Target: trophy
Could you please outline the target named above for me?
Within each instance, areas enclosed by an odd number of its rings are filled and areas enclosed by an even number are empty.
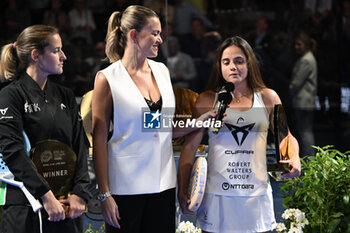
[[[32,160],[36,167],[39,174],[46,180],[57,199],[67,198],[72,188],[76,165],[77,157],[74,151],[67,145],[59,141],[55,140],[45,140],[37,143],[35,147],[32,150]]]
[[[286,114],[282,105],[283,104],[279,104],[274,106],[274,137],[275,149],[274,153],[267,153],[267,169],[270,175],[277,180],[281,180],[280,175],[283,173],[289,172],[289,167],[288,163],[280,163],[281,160],[289,160],[288,152],[290,147],[289,132],[288,124]]]

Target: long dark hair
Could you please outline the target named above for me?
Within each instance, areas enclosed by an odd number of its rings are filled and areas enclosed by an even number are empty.
[[[247,59],[248,73],[247,78],[248,88],[252,91],[258,90],[266,87],[262,79],[261,74],[259,68],[258,62],[252,48],[251,47],[246,40],[238,36],[234,36],[226,39],[218,48],[217,53],[215,60],[210,78],[208,83],[207,90],[217,91],[225,84],[226,80],[223,78],[221,70],[221,60],[223,51],[227,48],[231,46],[236,46],[240,48],[243,52]]]

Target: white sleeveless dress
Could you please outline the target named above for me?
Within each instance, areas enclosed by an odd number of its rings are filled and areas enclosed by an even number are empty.
[[[253,107],[245,111],[235,111],[227,108],[224,126],[216,136],[209,130],[208,178],[205,194],[202,204],[197,213],[197,218],[196,225],[202,229],[209,232],[232,233],[262,232],[272,230],[275,224],[273,205],[272,189],[269,183],[266,164],[266,147],[267,135],[269,124],[269,117],[260,92],[256,92],[254,95]]]

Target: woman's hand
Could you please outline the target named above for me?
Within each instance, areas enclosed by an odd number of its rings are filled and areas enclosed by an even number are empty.
[[[67,218],[71,218],[72,219],[76,218],[80,216],[84,213],[86,204],[85,200],[78,196],[74,194],[71,194],[67,199],[59,200],[60,203],[67,206],[68,208],[67,214]]]
[[[215,118],[217,114],[217,111],[213,109],[214,110],[211,110],[207,112],[206,112],[198,117],[196,120],[199,121],[205,121],[211,118]]]
[[[286,141],[287,145],[284,147],[288,148],[288,149],[287,153],[290,159],[288,160],[280,160],[280,163],[289,163],[290,170],[289,173],[282,174],[282,177],[285,178],[293,178],[301,175],[301,166],[299,154],[299,146],[297,141],[294,136],[292,136],[289,132],[289,134]]]
[[[196,213],[194,212],[189,210],[188,208],[191,202],[192,201],[188,199],[187,195],[182,192],[179,192],[178,196],[178,200],[183,214],[190,214],[192,215]]]
[[[281,178],[293,178],[299,176],[300,176],[301,172],[301,165],[300,160],[298,156],[294,156],[296,157],[293,157],[288,160],[280,160],[280,163],[289,163],[290,171],[287,173],[282,174]]]
[[[49,217],[48,218],[49,221],[57,222],[65,219],[65,212],[63,208],[61,203],[56,199],[52,191],[51,190],[49,191],[41,197],[45,211],[46,211]]]
[[[112,196],[108,197],[107,198],[105,201],[101,202],[102,212],[103,217],[106,222],[110,225],[116,228],[120,229],[120,225],[118,221],[119,220],[121,219],[120,216],[119,212],[118,207]]]

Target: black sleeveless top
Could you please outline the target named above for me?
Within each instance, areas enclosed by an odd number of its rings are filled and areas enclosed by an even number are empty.
[[[162,97],[160,97],[160,99],[156,102],[154,102],[148,99],[144,98],[146,102],[149,107],[150,111],[153,111],[151,112],[159,110],[159,112],[161,112],[162,104]]]

